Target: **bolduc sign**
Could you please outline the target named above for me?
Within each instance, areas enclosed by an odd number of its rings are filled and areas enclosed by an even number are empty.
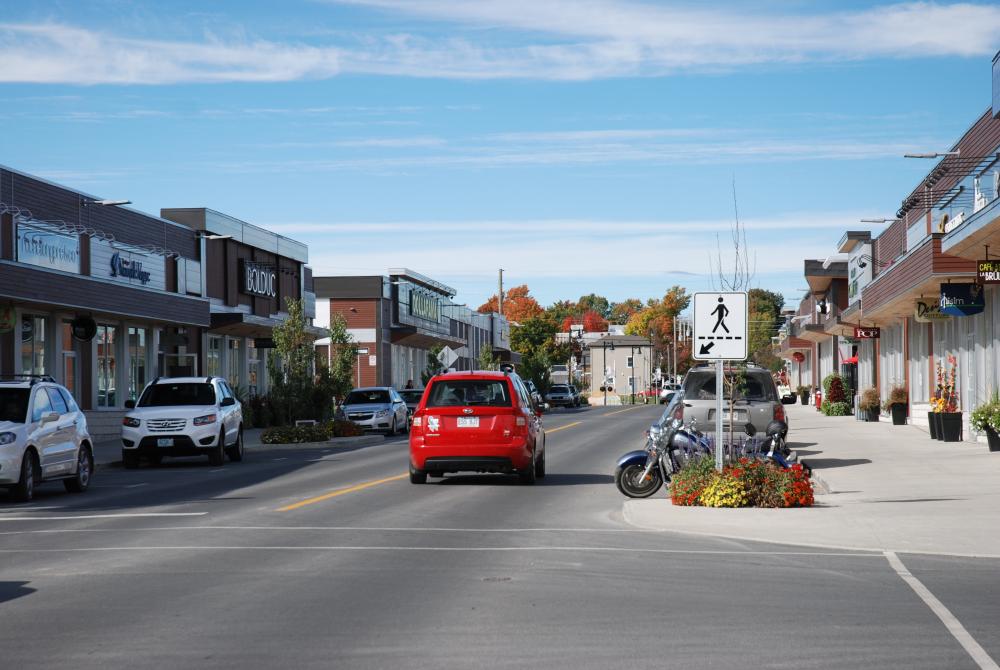
[[[1000,283],[1000,261],[994,260],[983,260],[977,262],[977,273],[979,282],[985,284]]]
[[[880,327],[854,327],[854,339],[880,339]]]
[[[242,292],[251,295],[273,298],[277,296],[277,275],[273,266],[265,264],[247,261],[243,261],[242,284]]]

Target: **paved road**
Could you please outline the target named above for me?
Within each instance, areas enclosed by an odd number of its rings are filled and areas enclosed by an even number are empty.
[[[414,487],[405,478],[406,446],[401,439],[353,450],[286,449],[220,468],[180,461],[156,469],[102,471],[91,492],[72,497],[51,486],[30,506],[15,506],[0,500],[0,659],[10,668],[234,668],[389,668],[545,667],[550,668],[977,668],[972,656],[881,554],[817,550],[638,530],[625,525],[611,474],[616,456],[641,442],[641,434],[659,410],[643,406],[557,411],[547,416],[549,477],[533,488],[496,476],[455,476]],[[1000,658],[1000,562],[902,555],[900,559],[993,658]]]

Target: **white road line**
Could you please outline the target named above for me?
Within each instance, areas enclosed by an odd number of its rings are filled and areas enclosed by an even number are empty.
[[[278,458],[273,458],[272,461],[282,461],[287,460],[287,457],[282,457]]]
[[[126,485],[122,488],[131,489],[146,486],[149,484],[144,482],[143,483],[139,483],[128,485]]]
[[[290,546],[179,545],[175,546],[129,546],[57,548],[35,549],[28,548],[0,549],[0,554],[37,553],[63,553],[133,551],[289,551],[293,552],[310,551],[330,552],[343,551],[444,552],[557,552],[583,552],[670,555],[777,556],[811,556],[865,558],[882,558],[877,554],[794,552],[766,552],[719,550],[683,550],[572,546],[477,547],[435,547],[338,545],[321,546]]]
[[[136,518],[175,517],[184,517],[205,516],[209,512],[191,512],[183,513],[180,512],[176,513],[131,513],[109,514],[99,514],[64,516],[32,516],[10,517],[0,517],[0,522],[9,521],[40,521],[63,520],[93,519]]]
[[[941,621],[947,629],[982,670],[1000,670],[1000,667],[978,643],[951,612],[909,571],[894,552],[887,551],[883,553],[891,566],[903,581],[907,583]]]

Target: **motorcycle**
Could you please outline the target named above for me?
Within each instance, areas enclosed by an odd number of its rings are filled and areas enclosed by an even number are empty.
[[[779,420],[772,420],[765,429],[765,438],[756,454],[759,457],[770,461],[786,470],[796,463],[802,467],[807,476],[811,476],[811,468],[804,462],[798,461],[797,455],[787,446],[785,439],[787,432],[787,424]],[[752,440],[756,435],[757,431],[753,423],[748,423],[745,428],[746,433]]]
[[[677,393],[668,405],[659,421],[651,426],[646,433],[646,441],[643,449],[629,452],[619,458],[615,472],[616,487],[625,495],[632,498],[645,498],[652,495],[680,469],[674,441],[675,436],[682,427],[681,419],[683,412],[682,393]]]

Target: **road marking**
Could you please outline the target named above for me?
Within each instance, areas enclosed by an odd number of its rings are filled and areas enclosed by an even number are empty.
[[[895,571],[924,602],[941,621],[947,629],[982,670],[1000,670],[1000,667],[976,641],[958,620],[905,566],[894,552],[885,551],[884,556]]]
[[[546,435],[566,429],[573,427],[582,423],[581,421],[577,421],[571,423],[554,428],[545,430]]]
[[[605,416],[609,416],[626,412],[631,411],[640,407],[645,407],[645,405],[637,405],[624,409],[610,412]]]
[[[271,460],[276,462],[278,461],[282,461],[287,460],[287,457],[282,457],[278,458],[274,458]]]
[[[224,468],[217,468],[219,469],[214,469],[209,471],[209,472],[214,473],[221,472],[225,470]]]
[[[129,513],[107,514],[73,515],[75,516],[30,516],[8,517],[0,517],[0,522],[9,521],[70,520],[83,519],[103,519],[126,518],[145,518],[168,517],[184,517],[205,516],[209,512],[188,512],[186,513]]]
[[[123,488],[130,489],[146,486],[149,484],[144,482],[143,483],[139,483],[128,485],[123,486]]]
[[[173,546],[136,546],[80,547],[38,549],[25,548],[0,549],[0,554],[33,553],[59,553],[137,551],[311,551],[332,552],[336,551],[449,552],[543,552],[547,551],[645,554],[666,555],[777,556],[807,556],[866,558],[883,558],[878,554],[860,554],[856,553],[776,551],[694,550],[654,549],[609,547],[575,546],[472,547],[362,546],[356,545],[302,546],[177,545]]]
[[[408,476],[407,472],[394,476],[362,483],[357,485],[337,490],[318,496],[300,501],[280,508],[275,511],[281,512],[292,511],[299,508],[351,493],[356,492],[382,484],[402,479]]]

